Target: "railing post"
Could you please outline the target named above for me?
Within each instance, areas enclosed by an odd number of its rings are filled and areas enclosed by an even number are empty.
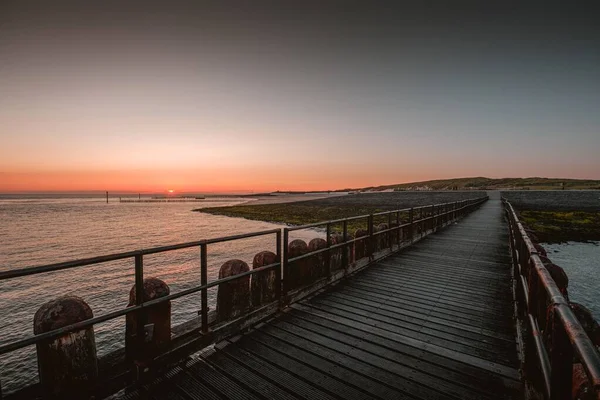
[[[208,300],[207,295],[208,289],[204,287],[201,291],[201,329],[203,334],[208,333]],[[201,279],[201,286],[207,285],[207,244],[203,242],[200,246],[200,257]]]
[[[411,207],[409,211],[409,236],[411,244],[413,242],[414,228],[413,223],[414,225],[414,209]]]
[[[281,295],[282,287],[281,289],[282,281],[282,256],[281,252],[282,240],[282,234],[280,229],[276,233],[276,251],[277,261],[279,264],[278,268],[276,268],[275,273],[275,283],[276,297],[281,307]]]
[[[144,301],[144,285],[143,262],[143,253],[139,253],[134,256],[135,262],[135,292],[136,294],[135,305],[142,305]],[[143,347],[145,332],[144,327],[146,324],[144,311],[138,311],[137,319],[136,342],[134,359],[140,355],[139,353]]]
[[[551,352],[551,400],[567,399],[571,398],[573,366],[573,350],[570,341],[563,325],[560,319],[558,308],[565,305],[559,305],[554,307],[551,338],[552,345]]]
[[[283,278],[282,284],[284,301],[289,289],[289,282],[288,284],[289,279],[288,266],[287,267],[288,261],[288,252],[289,232],[287,228],[283,228],[283,244],[282,242],[283,259],[282,268]]]
[[[372,261],[374,256],[374,238],[373,234],[374,229],[373,225],[374,221],[373,214],[370,214],[368,218],[368,250],[369,261]]]
[[[388,241],[390,252],[394,251],[393,250],[392,230],[392,215],[391,211],[388,215],[388,231],[387,233]]]
[[[343,253],[342,254],[342,262],[343,268],[347,268],[349,264],[347,236],[348,236],[347,231],[347,220],[343,220],[343,239],[344,245],[342,248]]]
[[[433,231],[434,229],[434,209],[435,205],[432,204],[431,207],[431,209],[429,221],[430,230]]]
[[[327,246],[328,250],[327,250],[325,267],[326,271],[325,272],[327,277],[331,277],[331,249],[330,251],[331,243],[331,228],[330,223],[326,223],[326,238]]]
[[[400,249],[402,237],[401,239],[401,233],[402,231],[400,227],[401,223],[400,218],[400,211],[397,211],[396,214],[396,235],[398,250]]]

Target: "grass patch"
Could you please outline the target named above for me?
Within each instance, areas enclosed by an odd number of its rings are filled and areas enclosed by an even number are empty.
[[[390,210],[388,208],[375,206],[350,207],[342,206],[331,206],[325,207],[312,204],[301,204],[310,202],[296,203],[270,204],[258,205],[243,205],[227,207],[219,207],[200,209],[196,211],[209,213],[209,214],[243,218],[298,226],[307,224],[371,214]],[[367,218],[357,220],[348,222],[348,232],[353,233],[357,228],[366,229],[367,223]],[[387,222],[387,216],[383,216],[374,218],[375,224]],[[337,224],[332,227],[332,231],[342,231],[342,224]],[[407,213],[400,216],[403,221],[407,221],[409,217]]]
[[[421,206],[425,206],[481,197],[486,193],[475,191],[465,191],[463,192],[405,192],[369,193],[286,203],[272,204],[246,204],[234,206],[206,208],[195,210],[201,212],[232,217],[236,217],[298,226],[333,220]],[[348,232],[352,233],[359,228],[365,229],[367,218],[348,222]],[[374,225],[388,222],[388,216],[374,217]],[[400,218],[400,222],[406,222],[410,219],[408,212],[402,212]],[[337,231],[341,231],[341,223],[331,229]],[[419,212],[415,212],[414,219],[420,218]],[[396,222],[396,216],[392,214],[392,222]],[[427,208],[427,212],[431,209]]]
[[[521,219],[528,227],[534,230],[540,242],[588,241],[593,240],[600,240],[600,212],[576,211],[541,211],[525,210],[520,212]]]

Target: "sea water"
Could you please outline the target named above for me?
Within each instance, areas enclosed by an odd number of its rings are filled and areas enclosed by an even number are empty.
[[[213,215],[191,211],[198,208],[239,204],[245,200],[232,198],[214,199],[204,202],[182,203],[120,203],[111,199],[109,203],[97,198],[18,198],[0,199],[0,271],[36,266],[133,250],[278,228],[283,225]],[[43,303],[64,295],[75,295],[84,299],[91,307],[95,317],[127,306],[130,291],[134,284],[134,259],[118,261],[0,281],[0,345],[33,335],[33,316]],[[144,256],[144,275],[164,279],[173,294],[200,284],[200,268],[199,247]],[[208,245],[208,281],[217,279],[220,266],[230,258],[242,259],[250,265],[255,254],[264,250],[275,251],[275,235]],[[24,349],[0,356],[0,379],[4,394],[37,381],[37,366],[34,345]],[[124,331],[125,321],[123,317],[94,326],[99,357],[124,346]],[[183,297],[172,302],[172,324],[176,325],[196,317],[200,308],[200,294]],[[300,238],[307,240],[324,234],[310,230],[296,232],[290,239]],[[213,310],[217,288],[209,290],[209,305]]]

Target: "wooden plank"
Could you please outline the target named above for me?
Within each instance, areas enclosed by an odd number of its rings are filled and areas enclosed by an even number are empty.
[[[396,340],[416,348],[429,351],[437,355],[457,360],[458,361],[485,370],[489,372],[498,374],[511,379],[520,380],[519,372],[514,368],[476,357],[454,350],[423,341],[405,336],[389,330],[384,329],[374,325],[364,323],[351,318],[342,317],[313,308],[312,312],[315,314],[339,323],[355,327],[387,337],[392,337]]]
[[[490,314],[490,308],[475,302],[461,302],[448,299],[443,292],[435,296],[430,295],[423,293],[407,293],[403,288],[395,288],[366,281],[356,280],[347,283],[348,286],[361,290],[382,294],[387,294],[397,300],[406,301],[414,301],[426,305],[437,306],[448,309],[460,311],[471,314],[480,315],[486,315]],[[499,307],[494,310],[494,315],[512,318],[513,311],[508,307]]]
[[[291,342],[285,339],[285,335],[281,334],[277,336],[263,332],[270,327],[266,325],[264,328],[252,335],[252,339],[268,345],[305,364],[316,370],[334,377],[343,381],[359,390],[363,391],[375,397],[384,399],[397,398],[409,398],[406,395],[389,387],[384,383],[372,377],[368,377],[369,369],[362,365],[357,365],[355,369],[348,368],[343,357],[335,357],[331,359],[319,352],[320,349],[315,345],[307,344],[307,348],[303,348],[294,344],[295,340]]]
[[[286,319],[272,326],[299,337],[302,342],[309,341],[322,346],[328,354],[338,353],[354,359],[351,364],[355,366],[357,362],[367,364],[373,367],[374,374],[382,379],[387,380],[396,388],[417,397],[425,399],[447,397],[461,399],[470,399],[491,398],[481,393],[477,394],[451,384],[443,380],[438,376],[432,376],[416,369],[397,362],[384,355],[375,353],[372,348],[365,348],[360,345],[361,341],[357,339],[353,339],[342,333],[334,332],[328,335],[317,326],[313,326],[313,330],[307,328],[303,321]]]
[[[415,320],[424,321],[420,323],[424,326],[430,326],[436,329],[443,330],[450,328],[455,328],[463,332],[470,332],[478,334],[486,338],[492,338],[515,344],[514,339],[508,334],[504,334],[497,331],[460,323],[456,321],[438,318],[429,315],[411,311],[398,309],[397,311],[392,312],[381,310],[379,306],[372,306],[366,301],[353,297],[340,294],[338,295],[320,299],[316,299],[308,304],[319,304],[324,302],[329,305],[336,307],[343,305],[351,308],[357,313],[367,316],[371,315],[371,313],[390,318],[410,321]]]
[[[418,330],[412,330],[399,324],[393,324],[388,321],[382,322],[380,318],[364,316],[351,312],[344,311],[327,306],[321,305],[314,307],[324,312],[353,320],[353,321],[386,330],[421,342],[438,346],[476,357],[510,366],[514,365],[516,360],[509,359],[506,350],[503,354],[492,349],[482,349],[476,346],[479,342],[465,340],[461,340],[457,337],[452,337],[440,333],[436,336],[424,333]]]
[[[375,399],[376,397],[358,387],[354,386],[352,381],[345,380],[343,376],[341,378],[329,372],[315,369],[309,364],[288,354],[285,348],[277,345],[273,346],[255,339],[253,334],[239,341],[238,346],[256,356],[264,359],[286,372],[295,376],[333,396],[339,396],[340,398],[357,400],[362,399]]]
[[[351,303],[342,299],[338,299],[334,301],[326,299],[319,299],[319,301],[315,301],[310,304],[327,306],[367,317],[371,317],[385,323],[396,324],[403,323],[407,326],[412,325],[412,329],[416,329],[421,332],[430,333],[435,336],[437,334],[458,336],[467,340],[481,342],[496,347],[510,349],[514,349],[514,341],[510,341],[492,336],[485,335],[475,329],[467,330],[462,326],[458,328],[453,324],[443,324],[433,323],[427,320],[418,318],[405,318],[402,314],[396,313],[378,313],[376,309]]]
[[[481,302],[476,302],[471,298],[465,296],[461,297],[457,297],[448,292],[427,292],[409,286],[397,285],[386,282],[379,282],[375,283],[367,280],[357,280],[349,281],[347,285],[369,289],[384,290],[388,293],[393,294],[399,298],[403,298],[408,301],[414,299],[421,299],[428,300],[435,298],[442,303],[466,309],[505,314],[511,313],[506,306],[509,302],[501,301],[503,302],[490,300],[488,304],[482,306]]]
[[[424,359],[422,351],[403,352],[399,350],[404,348],[392,342],[388,342],[384,339],[372,341],[373,337],[366,332],[356,329],[337,326],[329,322],[298,311],[298,312],[285,317],[285,321],[322,336],[356,348],[381,358],[380,365],[386,366],[391,362],[399,364],[409,369],[409,372],[405,375],[416,382],[427,385],[444,393],[448,391],[456,394],[460,398],[480,398],[485,397],[494,398],[496,394],[489,394],[490,383],[499,389],[506,390],[499,380],[481,379],[481,377],[487,378],[488,374],[479,372],[476,376],[460,373],[461,365],[454,363],[452,368],[448,368],[448,364],[443,365]]]
[[[321,344],[326,338],[321,338],[321,343],[305,339],[304,335],[309,335],[308,331],[302,331],[302,329],[295,329],[295,333],[280,327],[286,325],[282,320],[277,324],[272,324],[260,332],[285,343],[329,362],[339,366],[362,380],[374,394],[382,396],[392,396],[390,398],[417,398],[421,399],[432,398],[441,398],[439,394],[425,388],[421,388],[410,384],[407,380],[395,375],[371,362],[367,362],[355,355],[356,350],[346,346],[345,351],[337,351]],[[315,359],[315,364],[323,361]],[[362,355],[368,357],[367,353]]]
[[[284,370],[269,362],[254,355],[240,346],[227,346],[221,350],[222,353],[239,363],[255,371],[269,381],[300,397],[307,399],[324,400],[333,400],[337,397],[332,396]]]
[[[196,380],[191,378],[189,374],[184,369],[179,366],[176,366],[167,372],[164,377],[164,386],[168,386],[171,391],[184,394],[186,398],[197,400],[217,400],[221,398],[214,393],[206,386]]]
[[[267,380],[266,380],[252,370],[247,368],[224,355],[219,353],[208,354],[202,357],[208,363],[221,373],[253,393],[260,397],[276,400],[293,400],[295,397]]]
[[[483,320],[461,315],[458,313],[450,313],[439,310],[432,310],[413,303],[405,303],[392,306],[388,306],[377,301],[371,297],[367,296],[363,293],[348,289],[342,294],[341,292],[340,295],[356,299],[360,298],[364,302],[385,311],[392,312],[397,312],[400,310],[408,310],[436,317],[450,321],[456,321],[464,324],[502,332],[510,329],[511,328],[492,321]]]
[[[426,372],[432,372],[443,379],[446,377],[455,382],[463,382],[467,385],[479,383],[481,388],[494,388],[502,392],[508,389],[515,390],[517,386],[514,380],[500,378],[489,372],[463,363],[457,360],[440,356],[422,349],[408,345],[397,337],[384,331],[376,332],[370,329],[366,330],[359,326],[354,327],[351,321],[344,325],[338,320],[334,321],[311,313],[309,311],[297,310],[291,316],[302,319],[307,323],[318,325],[326,329],[345,333],[347,335],[351,335],[362,340],[362,343],[370,343],[381,347],[387,352],[388,356],[409,364],[418,359],[416,368],[420,368]]]
[[[211,389],[213,391],[228,399],[259,399],[259,398],[239,384],[211,366],[207,364],[202,360],[198,359],[187,366],[188,372]]]

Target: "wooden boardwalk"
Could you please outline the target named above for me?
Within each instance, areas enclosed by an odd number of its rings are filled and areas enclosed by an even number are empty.
[[[294,399],[298,398],[313,399],[479,399],[522,398],[522,390],[514,319],[511,271],[506,227],[499,198],[492,198],[482,207],[454,225],[428,237],[412,247],[379,262],[321,294],[293,305],[282,315],[258,327],[251,332],[222,343],[193,357],[154,383],[119,398],[184,399]]]

